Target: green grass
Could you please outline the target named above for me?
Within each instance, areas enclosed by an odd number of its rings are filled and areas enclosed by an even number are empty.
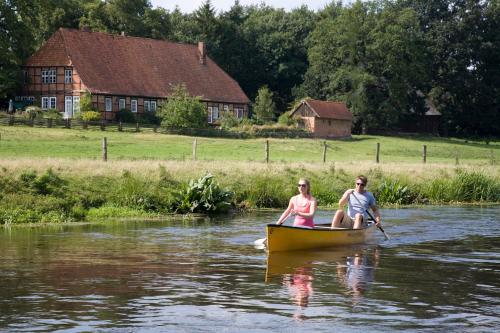
[[[113,160],[141,160],[145,159],[164,160],[191,160],[193,137],[146,132],[135,133],[97,130],[32,128],[23,126],[0,126],[0,159],[31,158],[64,158],[101,159],[102,137],[108,137],[108,159]],[[462,139],[426,137],[388,137],[363,135],[354,136],[352,140],[338,141],[328,140],[327,162],[370,161],[375,160],[375,148],[378,141],[381,145],[380,162],[398,162],[417,163],[422,161],[422,146],[427,144],[427,163],[436,163],[455,164],[455,159],[458,154],[460,164],[496,164],[500,159],[500,142],[466,142]],[[227,161],[263,161],[265,139],[234,139],[198,137],[197,159],[208,161],[218,160]],[[274,162],[301,162],[322,163],[323,140],[311,139],[269,139],[270,147],[270,160]]]

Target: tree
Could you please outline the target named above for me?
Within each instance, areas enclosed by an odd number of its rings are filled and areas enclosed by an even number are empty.
[[[178,128],[204,128],[208,126],[207,120],[208,116],[206,108],[198,97],[191,97],[186,89],[185,85],[178,85],[173,87],[172,92],[165,103],[159,106],[158,116],[161,120],[161,125],[165,127]]]
[[[258,91],[253,108],[253,116],[256,120],[266,122],[273,120],[276,112],[276,108],[273,99],[273,93],[269,90],[267,86],[262,86]]]

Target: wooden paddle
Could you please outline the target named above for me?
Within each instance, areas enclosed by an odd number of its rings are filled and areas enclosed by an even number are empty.
[[[377,228],[383,233],[387,241],[388,240],[391,238],[389,236],[382,227],[382,226],[376,224]],[[369,211],[370,210],[366,209],[366,212],[372,220],[376,223],[375,219]],[[363,206],[357,197],[354,193],[354,190],[352,193],[353,195],[356,199],[360,205],[361,206]]]

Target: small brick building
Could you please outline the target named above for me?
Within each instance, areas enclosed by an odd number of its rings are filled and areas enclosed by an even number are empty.
[[[231,113],[238,118],[248,118],[248,105],[250,101],[237,82],[207,56],[204,42],[193,45],[146,38],[141,38],[83,30],[59,28],[37,52],[28,59],[24,67],[24,80],[22,92],[16,99],[41,106],[43,110],[54,108],[64,113],[65,118],[71,118],[80,109],[80,97],[88,91],[92,96],[93,107],[101,112],[102,119],[114,121],[117,110],[126,109],[138,114],[155,111],[160,102],[164,101],[170,94],[174,85],[184,84],[191,96],[197,96],[207,106],[209,123],[217,123],[224,113]]]
[[[347,108],[344,102],[322,101],[310,99],[306,99],[301,101],[299,105],[294,109],[290,116],[299,120],[299,126],[303,126],[307,130],[313,133],[315,137],[330,138],[338,138],[351,137],[352,115],[351,113]]]

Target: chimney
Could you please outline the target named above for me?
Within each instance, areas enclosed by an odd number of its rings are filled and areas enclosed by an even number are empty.
[[[203,65],[207,64],[206,63],[206,49],[205,44],[203,41],[199,41],[198,43],[199,59],[199,63]]]
[[[81,29],[82,31],[86,32],[90,32],[90,27],[87,25],[83,25]]]

